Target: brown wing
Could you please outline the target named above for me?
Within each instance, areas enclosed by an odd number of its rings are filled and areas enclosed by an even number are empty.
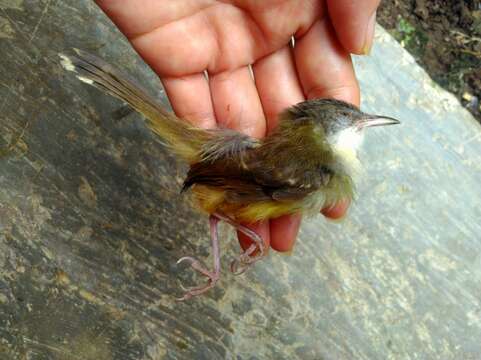
[[[261,163],[254,172],[256,183],[260,185],[263,189],[273,200],[281,201],[287,201],[298,200],[328,184],[332,175],[332,171],[326,167],[311,163],[301,164],[298,162],[290,163],[283,166],[280,164],[275,168],[266,167],[262,169]]]
[[[297,161],[283,161],[282,153],[279,154],[276,161],[266,161],[264,155],[258,146],[244,148],[233,156],[217,157],[215,161],[202,161],[191,166],[183,187],[183,191],[195,184],[201,184],[221,188],[226,191],[228,200],[235,202],[247,202],[268,200],[289,201],[301,199],[310,193],[329,183],[332,173],[327,167],[319,166],[312,160],[304,161],[302,157]]]

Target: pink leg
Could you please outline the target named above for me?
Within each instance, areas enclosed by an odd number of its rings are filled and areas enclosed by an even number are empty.
[[[209,219],[214,263],[214,270],[212,271],[207,270],[197,259],[188,256],[180,258],[177,262],[177,264],[186,261],[190,262],[192,268],[209,279],[207,284],[185,289],[186,293],[182,297],[177,299],[179,301],[183,301],[191,298],[191,297],[199,295],[214,287],[219,279],[220,275],[220,255],[218,237],[217,226],[220,219],[215,215],[211,215]]]
[[[238,223],[232,219],[226,216],[221,214],[216,213],[213,215],[223,221],[224,221],[232,226],[237,230],[243,233],[253,240],[255,242],[247,248],[238,258],[232,261],[231,266],[231,272],[237,275],[244,273],[248,268],[256,262],[264,257],[266,250],[265,245],[263,240],[257,233],[250,229]],[[250,256],[257,250],[259,250],[259,255],[255,256]]]

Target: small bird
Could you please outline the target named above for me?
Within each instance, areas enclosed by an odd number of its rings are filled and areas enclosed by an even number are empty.
[[[59,54],[62,66],[69,71],[73,71],[81,81],[97,87],[122,100],[145,116],[148,127],[164,141],[172,152],[190,165],[182,190],[190,190],[199,207],[209,215],[210,228],[214,262],[214,270],[209,270],[198,260],[190,256],[182,257],[178,262],[189,262],[192,268],[207,278],[207,283],[186,290],[185,294],[179,300],[185,300],[203,293],[216,285],[220,276],[220,258],[217,227],[219,221],[224,221],[254,241],[231,265],[231,271],[237,274],[242,272],[265,255],[267,249],[261,237],[244,225],[289,214],[314,214],[325,208],[353,198],[354,191],[353,176],[360,165],[357,156],[357,150],[362,141],[364,129],[376,126],[399,124],[398,120],[390,117],[366,114],[352,104],[333,99],[317,99],[304,101],[287,109],[280,115],[278,127],[264,139],[256,139],[229,129],[203,129],[195,127],[168,111],[130,78],[101,59],[75,48],[71,54]]]

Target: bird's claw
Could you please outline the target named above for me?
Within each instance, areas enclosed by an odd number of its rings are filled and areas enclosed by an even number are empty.
[[[214,287],[219,279],[219,273],[209,271],[196,259],[190,256],[186,256],[181,258],[176,263],[179,264],[186,261],[189,262],[192,269],[208,278],[208,283],[204,285],[200,285],[196,287],[185,288],[181,283],[180,288],[186,293],[181,297],[175,299],[178,301],[184,301],[201,294]]]
[[[246,250],[237,258],[232,261],[230,267],[231,272],[235,275],[241,275],[247,270],[256,262],[263,258],[265,254],[265,247],[263,242],[257,244],[257,243],[253,244]],[[255,256],[250,256],[258,249],[259,254]]]

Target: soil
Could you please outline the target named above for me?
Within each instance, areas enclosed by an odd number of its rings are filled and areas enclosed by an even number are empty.
[[[417,61],[439,85],[456,95],[464,106],[481,122],[481,0],[382,0],[378,13],[378,22],[387,30],[414,56]]]

